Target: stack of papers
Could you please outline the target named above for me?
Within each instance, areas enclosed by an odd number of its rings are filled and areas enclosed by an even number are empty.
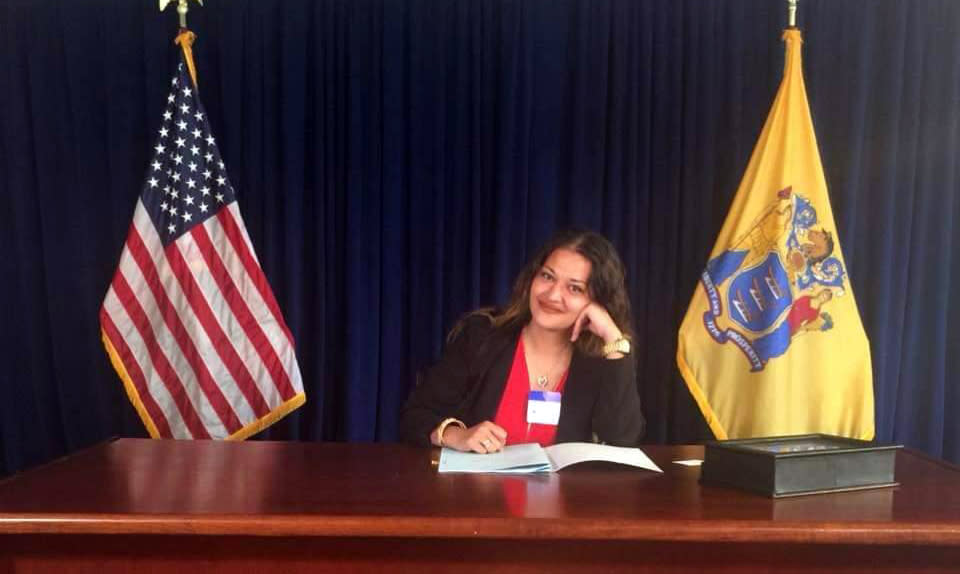
[[[563,443],[544,448],[535,443],[506,446],[502,451],[490,454],[464,453],[447,448],[442,449],[438,471],[442,473],[454,472],[475,473],[524,473],[555,472],[567,466],[581,462],[592,461],[606,461],[632,466],[658,472],[663,471],[638,448],[617,447],[590,443]]]

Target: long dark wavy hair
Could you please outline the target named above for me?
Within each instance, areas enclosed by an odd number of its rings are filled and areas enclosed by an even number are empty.
[[[592,301],[604,307],[619,328],[629,340],[633,337],[632,315],[625,280],[625,268],[614,246],[602,235],[591,231],[572,229],[557,233],[528,261],[515,280],[508,304],[500,308],[482,308],[469,313],[454,326],[448,337],[448,341],[454,340],[462,329],[466,320],[477,315],[488,317],[496,328],[520,329],[532,319],[529,300],[532,281],[554,250],[565,248],[576,252],[591,262],[591,270],[587,283],[587,291]],[[584,328],[576,342],[580,351],[590,355],[601,356],[604,341]]]

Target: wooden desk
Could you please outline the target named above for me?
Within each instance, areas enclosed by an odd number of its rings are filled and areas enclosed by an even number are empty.
[[[908,451],[897,453],[898,488],[775,500],[698,483],[699,469],[672,464],[671,460],[702,457],[701,447],[648,446],[643,449],[665,470],[665,475],[602,464],[583,464],[547,476],[438,475],[430,463],[431,451],[398,445],[356,444],[177,442],[123,439],[90,449],[0,482],[0,571],[7,572],[203,572],[315,572],[327,568],[341,572],[397,570],[425,573],[440,570],[502,572],[547,571],[697,572],[960,572],[960,473],[956,467]]]

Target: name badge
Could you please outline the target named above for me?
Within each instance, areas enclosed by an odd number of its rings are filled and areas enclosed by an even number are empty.
[[[530,391],[528,396],[527,413],[527,422],[531,423],[551,425],[557,425],[559,420],[561,405],[561,393],[548,391]]]

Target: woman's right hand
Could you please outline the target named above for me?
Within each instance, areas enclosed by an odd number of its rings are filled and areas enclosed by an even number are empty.
[[[468,428],[449,426],[445,429],[442,439],[444,445],[462,452],[474,452],[483,454],[496,452],[502,449],[506,442],[507,434],[504,429],[490,421],[485,421]]]

